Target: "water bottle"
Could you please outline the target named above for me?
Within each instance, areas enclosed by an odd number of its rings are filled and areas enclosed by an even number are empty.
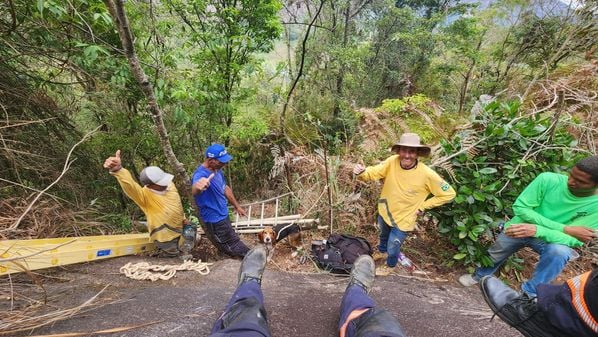
[[[400,251],[398,258],[400,264],[406,269],[411,272],[415,269],[415,267],[410,259],[401,252]]]
[[[191,224],[187,224],[183,226],[182,235],[184,240],[181,249],[183,256],[190,255],[190,254],[193,249],[195,245],[195,241],[197,229],[195,225]]]

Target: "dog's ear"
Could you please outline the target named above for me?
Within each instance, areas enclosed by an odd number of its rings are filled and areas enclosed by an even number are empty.
[[[264,236],[264,232],[263,230],[260,232],[258,232],[258,238],[260,242],[263,242]]]

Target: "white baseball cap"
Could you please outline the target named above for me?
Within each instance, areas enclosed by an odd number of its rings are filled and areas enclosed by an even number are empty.
[[[143,169],[140,174],[140,182],[144,185],[155,184],[161,186],[167,187],[172,181],[174,177],[172,174],[166,173],[163,170],[156,166],[150,166]]]

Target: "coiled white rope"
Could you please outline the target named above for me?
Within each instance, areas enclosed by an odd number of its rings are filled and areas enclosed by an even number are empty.
[[[175,276],[178,271],[188,270],[197,272],[202,275],[206,275],[210,272],[209,267],[214,263],[207,263],[199,261],[195,262],[188,260],[179,265],[151,265],[147,262],[140,262],[134,264],[130,262],[120,268],[120,273],[125,274],[126,277],[137,280],[149,280],[154,281],[159,280],[167,280]]]

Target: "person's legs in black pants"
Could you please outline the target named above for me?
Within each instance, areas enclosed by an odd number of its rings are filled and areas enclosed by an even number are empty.
[[[219,251],[231,256],[238,257],[243,257],[250,249],[243,243],[238,235],[232,227],[229,216],[225,219],[215,223],[205,223],[205,230],[208,238],[216,247]]]
[[[264,304],[263,294],[261,290],[261,278],[265,267],[267,254],[264,246],[260,245],[254,248],[246,254],[239,271],[239,278],[237,288],[226,307],[224,312],[215,323],[209,336],[210,337],[270,337],[271,335],[267,320],[267,316]]]
[[[339,331],[340,337],[405,337],[404,333],[397,319],[392,316],[388,311],[378,308],[373,300],[368,294],[370,289],[373,284],[375,272],[375,265],[373,259],[368,255],[362,255],[355,262],[351,273],[351,277],[342,300],[340,310]]]

